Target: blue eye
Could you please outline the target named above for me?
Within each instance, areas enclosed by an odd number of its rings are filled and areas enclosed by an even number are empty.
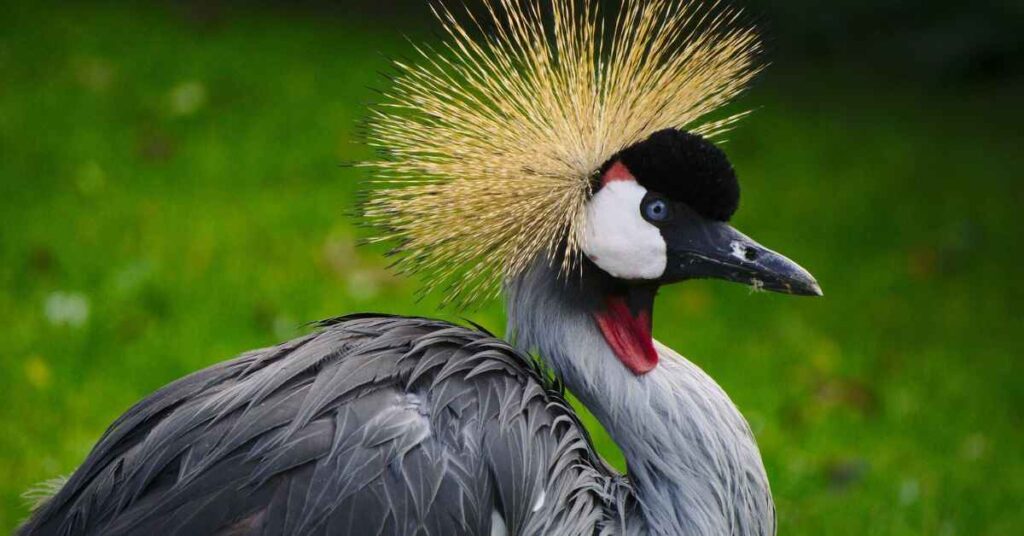
[[[641,208],[643,217],[650,222],[664,222],[669,218],[670,214],[669,206],[662,198],[653,197],[643,201]]]

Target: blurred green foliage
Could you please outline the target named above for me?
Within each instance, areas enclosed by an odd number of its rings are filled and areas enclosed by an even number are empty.
[[[300,334],[305,321],[361,310],[460,317],[412,300],[416,284],[388,275],[380,251],[355,247],[359,234],[349,217],[361,173],[338,164],[367,156],[355,135],[390,55],[405,54],[411,46],[379,19],[370,24],[345,16],[317,17],[268,8],[230,14],[214,25],[165,6],[81,5],[51,8],[34,5],[5,8],[0,30],[0,367],[0,532],[10,531],[27,512],[18,494],[35,483],[73,470],[110,422],[142,396],[178,377],[251,348]],[[809,267],[822,283],[827,297],[812,300],[757,293],[724,283],[693,282],[663,291],[656,316],[656,336],[704,367],[735,399],[757,433],[778,504],[781,534],[1017,534],[1024,528],[1024,391],[1022,387],[1021,180],[1019,86],[924,87],[834,65],[775,68],[743,102],[758,111],[732,134],[727,146],[745,187],[736,226]],[[504,323],[499,303],[466,314],[499,333]],[[599,447],[622,467],[613,445],[598,431]]]

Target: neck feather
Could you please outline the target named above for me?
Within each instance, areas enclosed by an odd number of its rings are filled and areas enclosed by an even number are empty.
[[[567,280],[546,262],[537,262],[527,273],[506,285],[510,337],[521,349],[538,351],[564,383],[598,419],[623,451],[650,533],[698,535],[774,535],[775,521],[770,489],[757,446],[744,418],[721,388],[699,368],[660,343],[655,344],[660,358],[657,367],[640,377],[629,371],[606,343],[594,319],[595,308],[602,307],[607,277],[590,266],[579,276]]]

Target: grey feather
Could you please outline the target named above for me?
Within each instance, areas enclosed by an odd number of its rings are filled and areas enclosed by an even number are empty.
[[[323,321],[318,332],[272,348],[254,351],[172,383],[134,406],[112,425],[82,465],[53,498],[38,507],[19,535],[137,534],[304,535],[622,535],[769,536],[775,533],[774,503],[757,447],[746,421],[722,389],[696,366],[659,343],[660,365],[643,376],[635,376],[618,361],[593,322],[595,292],[585,274],[571,283],[558,277],[556,268],[543,260],[508,286],[509,330],[520,350],[482,331],[426,319],[364,314]],[[562,390],[525,351],[537,348],[554,371],[607,428],[630,462],[629,476],[618,475],[597,456],[585,430],[563,396]]]
[[[619,477],[603,465],[560,390],[527,355],[480,331],[426,319],[360,315],[324,322],[317,333],[275,347],[252,352],[174,382],[137,404],[114,423],[66,485],[36,511],[19,535],[249,534],[489,534],[495,510],[513,534],[595,534],[608,524],[607,501],[623,501],[613,516],[620,527],[631,510],[629,496],[612,492]]]

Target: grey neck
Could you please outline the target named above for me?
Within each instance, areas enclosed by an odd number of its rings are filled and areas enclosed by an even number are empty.
[[[537,350],[560,378],[606,428],[624,454],[649,533],[663,535],[769,535],[775,532],[774,506],[760,455],[747,423],[723,390],[702,370],[663,345],[657,344],[660,364],[648,373],[637,377],[620,362],[602,336],[592,316],[604,302],[604,291],[615,282],[591,265],[568,280],[547,262],[537,262],[523,275],[507,284],[508,336],[523,350]]]

